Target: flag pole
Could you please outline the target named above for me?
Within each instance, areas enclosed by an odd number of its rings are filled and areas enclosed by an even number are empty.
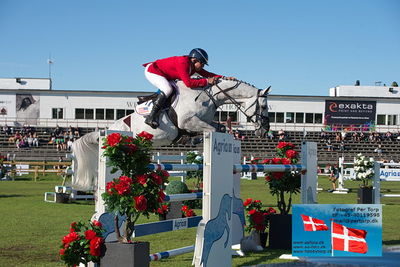
[[[331,257],[335,256],[334,255],[333,246],[333,219],[329,219],[331,220]]]

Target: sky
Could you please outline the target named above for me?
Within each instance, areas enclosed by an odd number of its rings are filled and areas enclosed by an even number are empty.
[[[272,95],[308,95],[327,96],[329,88],[341,85],[353,85],[357,79],[364,85],[373,85],[377,82],[389,85],[394,81],[400,82],[400,0],[346,0],[324,1],[314,0],[292,1],[284,0],[278,1],[262,0],[178,1],[86,0],[55,1],[51,0],[0,0],[0,78],[49,78],[48,60],[51,54],[51,75],[54,90],[144,91],[156,91],[144,77],[142,64],[166,57],[187,54],[192,48],[201,47],[209,53],[209,65],[206,69],[218,74],[235,77],[250,83],[261,89],[272,85]]]

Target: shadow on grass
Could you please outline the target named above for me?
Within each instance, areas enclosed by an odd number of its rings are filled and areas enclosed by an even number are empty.
[[[382,245],[398,245],[400,244],[400,240],[389,240],[381,242],[384,244]]]
[[[8,195],[0,195],[0,198],[4,198],[19,197],[26,197],[27,195],[12,194]]]
[[[291,251],[289,250],[276,250],[268,249],[268,248],[262,252],[252,253],[247,254],[250,256],[255,256],[258,258],[246,262],[240,265],[241,266],[248,266],[260,264],[264,264],[268,262],[269,261],[278,259],[282,254],[291,254]]]
[[[93,205],[95,204],[93,200],[84,200],[78,201],[74,200],[70,202],[70,204],[81,205]]]

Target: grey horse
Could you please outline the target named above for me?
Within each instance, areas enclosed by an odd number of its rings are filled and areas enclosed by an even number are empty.
[[[176,83],[178,90],[178,100],[176,106],[169,111],[163,111],[159,117],[160,126],[155,130],[143,122],[146,118],[136,112],[118,120],[108,128],[111,130],[117,130],[133,132],[133,136],[143,131],[148,132],[153,135],[153,146],[168,145],[178,140],[181,135],[193,135],[205,131],[217,131],[217,124],[213,123],[214,114],[219,107],[225,104],[234,104],[238,110],[244,114],[248,121],[253,123],[256,133],[261,133],[269,130],[268,110],[267,99],[269,88],[261,90],[250,84],[242,81],[234,80],[228,80],[220,78],[217,84],[210,87],[193,89],[187,88],[181,80]],[[98,145],[98,132],[93,132],[85,135],[73,143],[74,165],[74,173],[72,186],[78,190],[94,190],[97,177]]]

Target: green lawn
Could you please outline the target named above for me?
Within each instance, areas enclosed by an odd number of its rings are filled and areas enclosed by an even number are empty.
[[[3,235],[0,241],[0,266],[63,266],[58,256],[58,249],[62,238],[69,230],[69,224],[74,221],[83,220],[89,220],[94,210],[94,205],[90,201],[68,204],[44,203],[44,192],[54,190],[54,186],[61,184],[61,178],[54,176],[47,176],[35,182],[29,179],[19,179],[15,181],[0,181],[0,198],[1,230]],[[399,207],[400,203],[400,198],[382,198],[383,208],[383,244],[389,245],[400,244],[400,228],[397,223],[400,219]],[[195,229],[188,229],[179,231],[148,236],[139,239],[143,241],[149,241],[151,246],[151,252],[157,252],[194,244],[195,237]],[[344,195],[337,195],[326,192],[330,187],[327,177],[321,177],[318,185],[326,190],[318,194],[318,202],[322,204],[335,203],[356,204],[356,192],[359,182],[353,181],[346,182],[346,187],[351,189],[351,193]],[[263,180],[261,178],[252,181],[242,180],[242,198],[260,199],[267,206],[274,206],[275,200],[269,193],[268,189]],[[290,253],[290,251],[267,250],[261,253],[254,253],[244,257],[233,257],[233,266],[250,265],[264,263],[283,262],[277,259],[282,253]],[[188,253],[177,257],[152,263],[151,266],[166,266],[170,267],[191,266],[192,254]],[[395,193],[400,193],[400,184],[392,182],[382,182],[382,190]],[[294,203],[299,203],[299,196],[296,196]],[[140,223],[149,221],[145,218],[141,218]],[[196,210],[197,214],[201,214],[201,210]],[[157,220],[155,216],[149,220]]]

